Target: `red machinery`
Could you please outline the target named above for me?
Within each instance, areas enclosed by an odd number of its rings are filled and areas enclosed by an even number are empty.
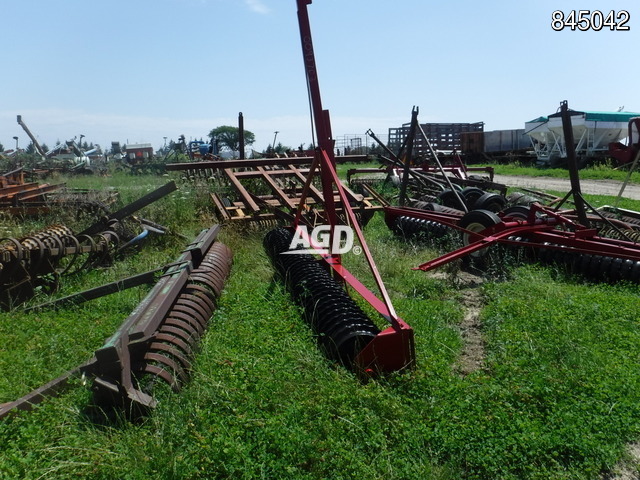
[[[392,228],[400,218],[410,218],[447,226],[461,231],[464,245],[460,248],[417,266],[416,269],[427,271],[467,256],[481,256],[484,249],[492,245],[499,244],[515,247],[525,247],[537,253],[538,258],[569,264],[578,273],[582,273],[606,280],[623,280],[640,281],[640,246],[631,238],[621,240],[599,236],[597,229],[586,227],[576,222],[574,215],[567,213],[560,213],[533,203],[530,207],[519,207],[511,211],[506,211],[501,217],[492,212],[484,210],[474,210],[462,216],[445,213],[395,207],[385,207],[385,218],[388,225]],[[608,222],[614,230],[618,230],[623,238],[625,233],[618,221],[603,218],[603,222]]]
[[[481,256],[484,249],[496,243],[518,247],[525,246],[536,254],[539,259],[567,263],[577,272],[593,276],[602,280],[615,281],[623,279],[640,282],[640,247],[637,242],[636,232],[628,230],[628,225],[607,217],[590,207],[595,215],[587,216],[585,209],[586,202],[581,194],[570,118],[572,114],[565,101],[561,105],[572,189],[560,205],[572,194],[576,207],[575,211],[558,212],[558,207],[552,210],[535,203],[528,207],[520,206],[505,210],[500,216],[487,210],[472,210],[464,215],[397,207],[385,207],[385,219],[388,226],[395,230],[401,229],[401,223],[423,224],[427,228],[437,225],[451,227],[462,232],[463,247],[420,265],[416,269],[427,271],[466,256]],[[615,233],[616,238],[608,238],[600,235],[600,230],[589,225],[596,222],[602,224]]]
[[[609,145],[609,154],[616,160],[618,165],[625,165],[636,161],[640,152],[640,117],[635,117],[629,120],[628,129],[628,144],[626,145],[619,142],[616,142]]]
[[[349,272],[342,264],[340,255],[323,252],[307,235],[306,240],[321,257],[320,263],[333,273],[334,278],[351,286],[391,324],[381,332],[369,321],[361,318],[360,311],[354,305],[346,305],[339,292],[322,277],[319,271],[313,273],[311,278],[303,278],[298,285],[307,281],[317,289],[324,288],[308,296],[299,291],[298,300],[309,304],[310,310],[307,316],[318,333],[330,343],[335,340],[338,349],[347,344],[354,350],[339,355],[340,359],[354,367],[356,371],[367,374],[394,371],[413,366],[415,359],[413,329],[397,316],[385,287],[367,245],[357,219],[345,191],[337,175],[329,113],[322,106],[307,6],[312,0],[297,0],[299,24],[304,63],[315,131],[317,136],[315,155],[300,201],[297,214],[288,232],[295,230],[301,223],[305,200],[310,190],[315,172],[319,168],[327,220],[332,246],[336,228],[340,222],[336,212],[338,203],[344,210],[344,215],[356,235],[382,298],[382,301]],[[288,245],[288,237],[276,233],[265,237],[265,245],[270,252],[275,265],[282,267],[281,273],[294,278],[297,272],[311,272],[313,263],[301,255],[281,255]],[[316,319],[319,301],[324,301],[324,318]],[[338,199],[334,198],[334,185],[338,193]]]

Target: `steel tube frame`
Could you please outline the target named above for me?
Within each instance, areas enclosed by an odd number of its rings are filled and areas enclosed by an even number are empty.
[[[307,6],[313,2],[310,0],[297,0],[299,27],[307,84],[317,140],[315,158],[305,190],[308,190],[308,185],[316,167],[320,167],[326,215],[330,225],[330,236],[332,245],[334,231],[338,221],[333,193],[333,185],[337,188],[342,205],[352,228],[355,232],[382,298],[382,302],[343,266],[339,255],[321,255],[324,262],[328,264],[339,277],[352,287],[369,303],[390,322],[391,326],[379,333],[358,355],[354,361],[358,372],[366,375],[403,369],[412,366],[415,362],[415,353],[413,329],[397,316],[356,217],[349,203],[347,195],[335,169],[334,142],[331,132],[329,112],[323,109],[321,98]],[[300,205],[304,204],[305,196],[300,199]],[[299,219],[298,214],[294,227]]]
[[[388,226],[396,217],[402,216],[433,221],[469,234],[474,241],[467,245],[415,267],[414,270],[429,271],[497,243],[515,246],[525,246],[529,248],[542,248],[552,250],[568,250],[584,254],[601,255],[640,261],[640,247],[636,242],[613,239],[597,236],[597,230],[572,221],[567,216],[545,208],[537,204],[532,204],[528,220],[521,220],[503,216],[503,221],[480,232],[472,232],[461,227],[457,223],[461,216],[437,212],[431,212],[423,210],[394,207],[385,207],[385,215]],[[509,240],[513,236],[527,238],[527,243]],[[538,218],[536,213],[544,213],[549,218]],[[570,230],[558,230],[557,226],[568,226]]]

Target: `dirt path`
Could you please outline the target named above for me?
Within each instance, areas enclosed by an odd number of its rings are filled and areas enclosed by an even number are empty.
[[[548,177],[524,177],[516,176],[496,175],[494,181],[508,186],[529,188],[540,190],[552,190],[562,192],[569,192],[570,188],[570,182],[568,178],[564,179]],[[617,196],[622,185],[622,182],[610,180],[581,180],[581,191],[586,194],[591,194]],[[636,184],[628,184],[623,193],[623,197],[636,200],[640,200],[640,185]]]
[[[640,479],[640,475],[639,471],[640,465],[640,444],[634,443],[627,446],[627,458],[622,459],[612,471],[605,474],[601,477],[601,480],[636,480]]]
[[[484,305],[484,300],[477,285],[472,287],[461,290],[461,303],[464,309],[464,317],[458,326],[463,343],[463,349],[454,366],[454,370],[464,376],[484,367],[485,359],[485,342],[480,319],[480,314]]]
[[[483,368],[485,364],[485,342],[480,315],[485,303],[480,288],[484,282],[483,277],[460,270],[455,272],[455,283],[459,289],[460,303],[463,309],[463,318],[456,326],[462,341],[462,349],[453,367],[454,371],[463,376],[468,375],[475,371]],[[451,272],[435,271],[430,274],[436,278],[451,280]]]

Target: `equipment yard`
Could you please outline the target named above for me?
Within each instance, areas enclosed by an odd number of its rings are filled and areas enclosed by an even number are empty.
[[[555,114],[536,119],[539,136],[536,152],[567,167],[541,176],[513,160],[523,156],[520,131],[482,132],[482,124],[420,124],[416,105],[410,119],[384,143],[369,129],[376,148],[362,150],[359,141],[337,146],[328,112],[323,106],[308,11],[311,0],[297,0],[297,13],[314,141],[310,150],[277,151],[275,143],[267,152],[244,155],[253,138],[240,112],[237,127],[222,126],[211,131],[211,142],[182,140],[156,159],[151,144],[130,142],[96,165],[73,139],[47,152],[18,115],[18,123],[33,141],[39,161],[30,167],[21,164],[16,136],[15,156],[3,158],[12,165],[0,178],[0,479],[294,478],[379,479],[638,479],[640,430],[640,176],[635,170],[639,157],[636,114],[618,112],[615,128],[608,125],[596,146],[590,139],[587,122],[614,116],[572,110],[564,99]],[[457,141],[473,146],[476,160],[503,145],[518,145],[498,162],[471,166],[457,149]],[[618,144],[628,123],[630,143]],[[219,155],[223,137],[232,157]],[[617,170],[600,159],[618,158]]]
[[[429,273],[410,270],[423,260],[442,254],[447,243],[408,242],[390,232],[378,212],[363,230],[396,309],[415,330],[415,368],[365,382],[317,349],[317,338],[305,323],[301,310],[277,279],[262,243],[265,230],[247,230],[236,224],[224,226],[217,237],[233,251],[232,271],[190,365],[190,379],[176,394],[161,380],[152,389],[157,405],[152,412],[136,421],[127,420],[126,411],[96,409],[89,377],[72,377],[66,390],[29,411],[17,411],[0,420],[2,470],[4,478],[158,478],[278,477],[301,478],[600,478],[615,467],[640,428],[638,350],[640,342],[637,314],[640,302],[636,283],[590,283],[553,265],[523,264],[509,255],[489,272],[468,275],[455,265]],[[119,327],[152,288],[144,285],[81,304],[25,311],[22,307],[2,314],[0,402],[11,402],[89,359]],[[178,190],[142,209],[140,215],[166,227],[169,233],[155,237],[138,251],[107,268],[93,269],[62,281],[55,299],[171,263],[202,228],[215,223],[208,184],[179,181]],[[102,180],[105,187],[118,188],[122,205],[165,184],[166,177],[116,175]],[[369,285],[372,280],[356,255],[345,254],[344,262]],[[36,306],[52,298],[40,289],[26,306]],[[7,221],[4,228],[36,230],[36,224],[25,225]],[[91,178],[69,178],[68,182],[91,188]]]

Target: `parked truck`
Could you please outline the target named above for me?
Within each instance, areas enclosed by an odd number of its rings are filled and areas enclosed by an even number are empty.
[[[593,160],[606,159],[609,155],[609,145],[619,143],[628,136],[628,126],[631,119],[640,116],[640,113],[627,112],[571,111],[571,122],[575,144],[575,151],[580,164],[584,165]],[[525,132],[531,139],[537,158],[538,166],[562,166],[566,163],[567,155],[561,116],[558,112],[550,115],[537,118],[525,123]]]

